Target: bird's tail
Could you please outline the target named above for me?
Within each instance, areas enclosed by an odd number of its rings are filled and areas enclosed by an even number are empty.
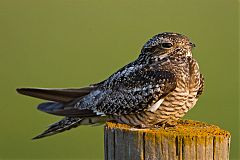
[[[49,126],[49,128],[39,135],[33,138],[34,139],[38,139],[49,136],[66,131],[66,130],[70,130],[70,129],[78,127],[80,125],[93,125],[102,123],[109,119],[110,118],[106,117],[102,116],[103,117],[86,117],[82,118],[76,117],[66,117],[59,121]]]
[[[52,114],[62,116],[66,116],[63,119],[49,126],[49,128],[39,135],[33,138],[33,139],[37,139],[63,132],[79,126],[80,125],[94,125],[105,122],[106,121],[110,119],[109,116],[102,114],[101,115],[91,110],[87,109],[80,109],[75,107],[75,101],[78,101],[77,102],[83,97],[87,95],[94,90],[95,86],[93,84],[92,86],[76,89],[60,89],[38,88],[21,88],[17,89],[17,92],[21,94],[30,96],[47,100],[49,100],[52,102],[45,102],[38,105],[38,109],[41,111]]]

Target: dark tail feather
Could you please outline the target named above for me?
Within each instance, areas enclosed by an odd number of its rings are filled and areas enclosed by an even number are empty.
[[[85,117],[96,116],[96,112],[95,114],[93,111],[85,109],[83,110],[77,109],[79,108],[74,108],[74,106],[73,105],[69,105],[56,102],[46,102],[39,104],[37,108],[41,111],[51,114],[62,116],[66,116],[71,117],[75,116],[80,117]]]
[[[75,128],[80,125],[80,124],[83,119],[78,117],[65,117],[65,118],[49,126],[49,128],[45,131],[39,135],[33,138],[33,140],[35,139],[39,139],[44,137],[53,135],[59,133],[63,132],[64,131],[69,130],[73,128]]]
[[[59,102],[68,102],[74,99],[75,98],[79,98],[88,94],[94,89],[94,86],[88,86],[90,87],[86,87],[77,89],[58,89],[40,88],[19,88],[18,87],[17,92],[24,95],[32,96],[33,97],[42,99],[47,100]]]
[[[112,117],[106,116],[98,116],[94,117],[82,117],[84,118],[76,117],[66,117],[63,119],[49,126],[49,128],[39,135],[33,138],[34,139],[39,139],[48,136],[55,135],[55,134],[63,132],[70,129],[78,127],[80,125],[93,125],[102,124],[107,121],[110,120],[112,120]]]

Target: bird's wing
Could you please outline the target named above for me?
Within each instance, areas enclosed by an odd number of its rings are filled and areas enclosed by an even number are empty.
[[[127,66],[114,74],[100,84],[95,86],[96,88],[86,95],[82,97],[75,98],[71,101],[66,103],[46,102],[39,105],[38,108],[40,110],[52,114],[64,116],[70,116],[87,117],[104,115],[115,115],[128,114],[140,112],[147,109],[155,104],[158,100],[162,99],[172,91],[176,86],[176,80],[175,76],[172,72],[164,70],[158,70],[158,66],[144,67],[137,67]]]
[[[154,68],[159,66],[152,66],[150,67],[144,67],[135,69],[130,67],[129,69],[123,70],[119,73],[118,72],[112,76],[102,85],[102,89],[96,90],[94,95],[89,94],[88,96],[82,98],[78,103],[78,107],[81,111],[81,109],[90,109],[99,114],[114,115],[118,115],[136,113],[141,111],[146,110],[159,100],[163,98],[176,88],[176,80],[175,76],[171,71],[161,70]]]
[[[94,86],[87,86],[89,87],[77,88],[71,88],[73,89],[68,88],[64,88],[60,89],[61,88],[56,89],[52,88],[18,88],[17,91],[18,93],[29,96],[42,99],[47,100],[64,103],[68,102],[76,98],[79,98],[88,94],[96,87]]]

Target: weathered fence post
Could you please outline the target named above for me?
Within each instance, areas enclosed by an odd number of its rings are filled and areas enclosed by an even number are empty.
[[[108,122],[105,126],[105,160],[229,160],[230,142],[230,133],[219,128],[219,127],[196,121],[188,120],[180,120],[177,126],[173,127],[154,129],[141,129],[133,128],[127,125]]]

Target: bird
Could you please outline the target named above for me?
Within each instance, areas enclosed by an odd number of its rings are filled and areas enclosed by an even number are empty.
[[[110,121],[129,125],[134,127],[143,128],[153,128],[159,126],[175,126],[178,119],[182,118],[196,103],[203,91],[204,85],[204,80],[203,76],[200,72],[198,62],[192,57],[192,51],[195,46],[188,37],[182,34],[173,32],[164,32],[154,36],[147,41],[143,46],[138,57],[132,62],[123,67],[106,79],[98,83],[92,84],[88,86],[80,88],[18,88],[17,92],[24,95],[42,99],[47,101],[40,104],[36,107],[41,111],[58,116],[65,116],[61,120],[49,126],[49,128],[32,139],[37,139],[53,135],[83,125],[95,125],[104,123]]]

